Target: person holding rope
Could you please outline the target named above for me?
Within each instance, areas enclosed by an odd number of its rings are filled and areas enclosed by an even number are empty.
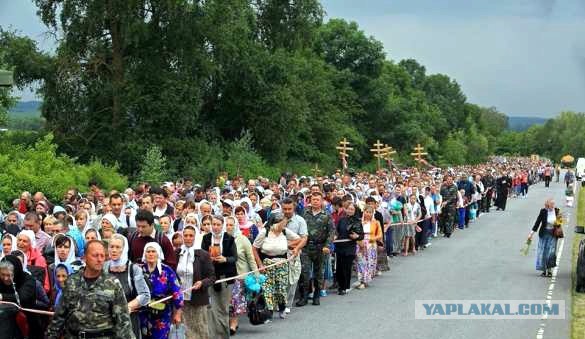
[[[289,263],[287,262],[288,242],[301,239],[296,233],[286,227],[289,221],[282,212],[273,212],[264,229],[255,240],[252,248],[256,262],[260,270],[267,278],[265,284],[262,286],[263,294],[268,310],[274,311],[278,310],[280,319],[285,319],[286,315],[285,310],[288,292],[289,282]],[[279,263],[283,263],[266,269],[265,267]],[[300,249],[297,248],[293,251],[298,254]],[[298,248],[301,243],[297,243]]]
[[[85,256],[86,266],[76,273],[70,276],[65,285],[59,303],[47,333],[48,339],[59,339],[64,332],[65,338],[122,339],[134,339],[128,308],[123,289],[119,281],[114,277],[103,271],[103,266],[106,258],[104,245],[101,241],[93,240],[87,243]]]

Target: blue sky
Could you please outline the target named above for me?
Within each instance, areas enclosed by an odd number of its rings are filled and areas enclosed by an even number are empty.
[[[329,17],[338,17],[357,22],[366,33],[383,42],[388,58],[398,61],[405,58],[414,58],[427,67],[429,73],[445,73],[458,81],[471,102],[486,106],[494,106],[508,115],[551,117],[563,110],[585,111],[585,1],[576,0],[321,0]],[[37,40],[42,48],[49,49],[54,45],[36,15],[36,9],[30,0],[0,0],[0,25],[12,27]],[[22,99],[31,99],[32,93],[25,92]]]

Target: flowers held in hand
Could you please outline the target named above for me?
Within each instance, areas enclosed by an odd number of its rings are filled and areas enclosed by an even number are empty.
[[[527,256],[529,251],[530,246],[532,241],[531,239],[527,239],[523,247],[520,252],[523,256]]]

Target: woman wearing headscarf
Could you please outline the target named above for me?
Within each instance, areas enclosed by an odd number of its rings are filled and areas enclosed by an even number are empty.
[[[192,225],[186,224],[183,229],[183,244],[177,252],[178,263],[177,270],[177,274],[181,282],[181,290],[186,290],[194,286],[194,290],[184,292],[184,298],[185,302],[183,310],[183,315],[186,326],[186,337],[191,338],[208,339],[209,331],[207,315],[207,305],[209,305],[209,300],[208,287],[212,285],[215,281],[215,275],[214,268],[209,253],[201,249],[196,246],[196,241],[199,231]]]
[[[34,233],[32,230],[22,230],[17,237],[17,247],[27,256],[27,265],[34,277],[40,281],[43,281],[43,287],[47,294],[50,290],[50,285],[46,261],[40,252],[36,247],[36,241]]]
[[[158,243],[154,242],[150,242],[145,245],[142,260],[144,264],[142,268],[144,276],[150,283],[151,289],[151,299],[156,300],[172,295],[172,299],[162,304],[163,308],[160,310],[156,307],[148,307],[144,310],[140,312],[140,318],[142,338],[163,339],[168,338],[171,325],[180,323],[183,304],[183,297],[178,279],[172,268],[162,263],[164,256],[162,249]]]
[[[63,234],[57,234],[53,240],[53,246],[55,250],[54,258],[54,262],[48,266],[48,270],[50,282],[51,287],[55,285],[54,283],[55,269],[59,264],[64,263],[70,266],[73,272],[77,272],[84,264],[76,257],[76,243],[72,237],[67,236]]]
[[[203,236],[202,244],[201,248],[209,253],[214,265],[215,277],[218,280],[232,277],[237,275],[236,260],[237,262],[237,250],[234,237],[226,233],[223,217],[219,216],[212,216],[211,232]],[[209,323],[210,337],[214,339],[221,338],[229,338],[229,308],[231,297],[232,287],[228,286],[235,282],[231,280],[226,283],[215,283],[210,293],[211,307],[209,310]]]
[[[142,269],[138,265],[131,263],[128,259],[129,246],[126,237],[120,234],[114,234],[110,240],[108,248],[109,259],[104,265],[104,271],[114,275],[120,282],[124,291],[128,305],[133,331],[137,339],[141,339],[140,320],[138,314],[138,310],[142,307],[147,306],[150,301],[150,291],[144,277]]]
[[[64,287],[66,281],[71,274],[73,274],[73,268],[69,264],[65,263],[59,263],[54,270],[54,274],[52,278],[53,282],[53,287],[51,299],[51,304],[53,311],[59,303],[60,299],[62,295],[62,290]]]
[[[238,228],[240,233],[249,239],[252,243],[258,234],[258,229],[256,225],[248,218],[247,212],[245,208],[241,206],[237,206],[235,209],[234,214],[237,220]]]
[[[12,255],[6,255],[0,262],[0,300],[15,303],[25,308],[33,308],[35,305],[35,282],[34,278],[23,270],[23,265],[17,257]],[[19,329],[16,316],[17,312],[7,321],[2,321],[2,337],[13,338],[22,338],[23,336]],[[37,318],[27,316],[28,327],[30,328],[38,325],[36,321],[30,321]]]
[[[83,231],[82,235],[86,245],[89,241],[94,240],[100,240],[101,242],[101,235],[95,228],[89,227]]]
[[[17,249],[17,237],[9,233],[7,233],[2,236],[2,252],[0,256],[0,259],[10,254]]]
[[[285,311],[287,299],[289,283],[289,266],[287,261],[288,249],[288,241],[294,241],[301,238],[291,230],[286,228],[288,220],[282,212],[272,212],[265,228],[258,236],[254,242],[253,247],[253,251],[256,262],[261,271],[266,275],[266,281],[262,287],[267,309],[273,312],[278,310],[280,318],[285,319],[286,317]],[[282,263],[265,270],[264,267],[278,263]]]
[[[552,270],[556,265],[556,258],[557,238],[555,237],[553,232],[555,227],[561,227],[559,221],[561,218],[560,210],[555,207],[555,203],[553,199],[547,199],[543,208],[541,209],[534,225],[528,237],[530,241],[534,233],[538,231],[539,238],[536,262],[536,270],[542,271],[541,277],[552,277]]]
[[[108,245],[109,241],[116,232],[119,226],[118,220],[112,213],[106,213],[101,219],[101,227],[100,231],[101,235],[101,240]]]
[[[225,217],[226,232],[232,236],[234,236],[238,255],[236,264],[237,274],[240,275],[257,270],[257,266],[252,249],[252,245],[247,237],[245,236],[238,230],[236,218],[232,217]],[[243,279],[236,279],[232,288],[232,296],[230,308],[230,334],[233,335],[236,333],[238,326],[238,317],[246,313],[247,309],[247,305],[244,293],[244,284]]]

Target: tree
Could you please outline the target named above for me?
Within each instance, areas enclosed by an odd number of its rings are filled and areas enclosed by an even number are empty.
[[[137,183],[147,182],[154,186],[158,186],[170,178],[169,177],[167,167],[167,160],[162,154],[160,146],[155,145],[151,145],[147,150],[140,168],[139,174],[136,180]]]

